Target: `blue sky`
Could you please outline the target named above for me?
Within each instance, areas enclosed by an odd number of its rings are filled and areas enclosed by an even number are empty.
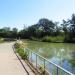
[[[27,26],[37,23],[40,18],[47,18],[54,21],[59,21],[60,23],[63,19],[67,19],[71,17],[72,13],[75,13],[75,0],[0,0],[0,28],[5,27],[12,27],[10,28],[16,27],[20,29],[22,29],[24,25],[22,24],[25,24]]]

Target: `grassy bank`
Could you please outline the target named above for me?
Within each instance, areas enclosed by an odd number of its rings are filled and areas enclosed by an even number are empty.
[[[50,36],[46,36],[42,38],[37,39],[39,38],[35,38],[33,37],[29,40],[39,41],[43,42],[47,42],[58,43],[64,42],[64,36],[58,36],[54,37]]]
[[[52,36],[46,36],[44,37],[43,37],[41,41],[46,42],[53,42],[57,43],[64,42],[64,37],[62,36],[50,37]]]

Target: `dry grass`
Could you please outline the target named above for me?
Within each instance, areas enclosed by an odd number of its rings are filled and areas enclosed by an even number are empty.
[[[19,41],[19,39],[16,43],[20,46],[18,47],[24,49],[26,46],[27,48],[27,43],[22,42],[24,41]]]

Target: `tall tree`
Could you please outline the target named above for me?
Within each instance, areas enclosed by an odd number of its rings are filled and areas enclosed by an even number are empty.
[[[18,34],[18,29],[17,28],[13,28],[12,31],[12,38],[17,38]]]
[[[75,38],[75,14],[73,14],[72,17],[71,22],[70,20],[71,26],[70,24],[70,29],[72,36],[74,36]]]
[[[47,19],[43,18],[44,19],[40,19],[38,23],[39,27],[43,30],[43,32],[51,34],[55,31],[54,30],[55,24],[51,21]]]
[[[58,26],[59,22],[55,22],[55,32],[54,36],[56,36],[60,35],[60,32],[61,28],[62,27]]]
[[[63,20],[62,25],[61,23],[62,29],[64,32],[65,39],[66,41],[69,37],[68,38],[69,33],[68,35],[69,30],[68,25],[69,27],[69,21],[67,21]]]

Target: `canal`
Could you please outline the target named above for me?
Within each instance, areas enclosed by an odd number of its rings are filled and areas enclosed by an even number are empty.
[[[60,65],[60,66],[74,74],[75,74],[75,44],[67,43],[50,43],[44,42],[30,41],[26,40],[25,42],[27,42],[27,48],[28,48],[38,53],[46,58],[56,64]]]

